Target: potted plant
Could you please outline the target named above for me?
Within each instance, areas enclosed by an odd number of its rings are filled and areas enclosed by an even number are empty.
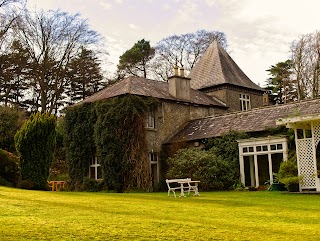
[[[303,182],[302,181],[302,176],[299,176],[296,162],[292,160],[288,160],[281,163],[280,166],[278,174],[279,182],[283,183],[289,192],[298,192],[299,190],[299,183]]]
[[[269,186],[267,190],[270,191],[282,191],[286,190],[284,184],[279,181],[279,177],[277,173],[273,173],[273,178],[272,185],[270,181],[268,181]]]

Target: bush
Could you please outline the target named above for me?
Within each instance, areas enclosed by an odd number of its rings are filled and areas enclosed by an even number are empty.
[[[48,186],[47,181],[49,174],[49,170],[53,156],[56,134],[55,127],[56,129],[56,121],[55,116],[44,113],[37,113],[32,115],[24,124],[15,136],[16,149],[20,156],[21,178],[22,181],[29,181],[33,183],[32,189],[47,190]]]
[[[1,185],[10,186],[16,186],[19,180],[19,168],[18,157],[17,157],[10,153],[1,149],[0,150],[0,176],[2,180],[0,182]]]
[[[287,189],[290,190],[290,185],[294,184],[298,184],[301,182],[302,182],[303,177],[302,176],[298,176],[298,171],[296,162],[289,158],[288,160],[281,163],[280,166],[278,173],[278,177],[280,182],[284,184]]]
[[[189,149],[184,149],[180,150],[172,157],[167,160],[168,167],[167,178],[190,178],[201,181],[200,185],[200,189],[205,190],[219,190],[228,189],[234,184],[237,179],[235,173],[232,169],[231,165],[221,157],[217,157],[212,151],[207,151],[194,148]]]
[[[69,179],[68,174],[68,164],[66,158],[66,149],[63,142],[64,137],[63,124],[63,119],[59,118],[57,122],[56,133],[56,144],[53,158],[50,169],[50,179],[53,180],[59,180],[60,176],[68,177],[67,179],[60,179],[63,180],[69,180]]]
[[[22,124],[25,119],[25,113],[22,111],[16,108],[6,107],[1,107],[0,105],[0,147],[11,152],[14,152],[15,150],[14,136],[19,128],[20,128]]]
[[[238,179],[240,178],[240,174],[239,169],[240,171],[239,162],[239,153],[238,144],[237,140],[249,138],[249,136],[247,133],[230,130],[229,132],[217,138],[213,138],[209,140],[208,141],[205,146],[205,149],[208,150],[212,151],[217,156],[222,159],[229,164],[230,168],[230,171],[236,175]]]
[[[80,188],[81,191],[86,191],[93,192],[102,191],[104,187],[103,182],[99,182],[94,179],[87,177],[85,178],[84,178],[83,182]]]

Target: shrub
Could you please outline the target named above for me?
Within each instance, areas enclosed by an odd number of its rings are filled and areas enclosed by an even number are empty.
[[[241,178],[240,177],[239,169],[240,171],[239,162],[239,153],[238,144],[237,140],[249,138],[249,136],[247,133],[235,131],[232,130],[218,138],[213,138],[209,140],[208,141],[205,146],[205,149],[208,150],[212,151],[217,156],[227,162],[230,167],[230,172],[235,173],[233,174],[237,176],[237,178]]]
[[[68,164],[66,158],[66,152],[63,140],[64,138],[63,123],[64,123],[62,118],[57,119],[56,136],[56,144],[54,152],[54,154],[50,169],[50,179],[53,180],[59,180],[59,178],[63,176],[68,178],[62,179],[60,180],[69,180],[68,174]]]
[[[21,126],[23,122],[25,119],[24,112],[16,108],[6,107],[0,107],[0,147],[11,152],[14,152],[15,150],[14,136],[17,131]]]
[[[18,157],[8,152],[1,149],[0,150],[0,176],[2,180],[0,182],[1,185],[10,186],[16,186],[19,180],[19,168]]]
[[[33,183],[32,189],[41,189],[46,190],[48,186],[47,181],[49,174],[49,170],[53,156],[55,144],[56,133],[55,129],[56,125],[56,120],[54,116],[46,113],[37,113],[30,116],[30,117],[16,134],[15,139],[16,147],[17,151],[20,156],[21,178],[22,181],[29,181]]]
[[[229,163],[222,158],[217,156],[211,151],[207,151],[194,148],[189,149],[184,149],[180,150],[172,157],[167,160],[168,170],[167,174],[167,178],[190,178],[201,181],[200,186],[201,190],[216,190],[229,189],[233,185],[237,178],[232,170],[230,171],[231,167]]]
[[[87,177],[85,178],[84,178],[83,182],[80,188],[81,191],[86,191],[93,192],[102,191],[104,187],[103,184],[103,182],[99,182],[94,179]]]
[[[288,160],[281,163],[280,166],[278,173],[278,177],[280,182],[284,184],[287,189],[290,190],[290,185],[294,184],[298,184],[302,182],[303,177],[302,176],[298,176],[298,170],[296,162],[294,158],[290,158],[290,154]]]

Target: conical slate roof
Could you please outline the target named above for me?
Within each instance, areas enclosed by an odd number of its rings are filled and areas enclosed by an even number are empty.
[[[229,84],[247,88],[256,90],[265,91],[250,80],[233,60],[225,50],[220,46],[215,39],[210,45],[203,55],[190,72],[188,77],[191,78],[191,87],[195,89],[201,89],[215,86],[223,84]]]

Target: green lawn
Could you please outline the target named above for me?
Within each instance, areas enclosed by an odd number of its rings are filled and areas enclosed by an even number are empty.
[[[257,192],[202,192],[200,197],[189,196],[185,198],[179,198],[167,197],[167,193],[128,193],[120,194],[114,193],[58,192],[31,191],[0,187],[0,240],[292,240],[320,240],[320,195],[285,194],[278,192],[261,191]]]

